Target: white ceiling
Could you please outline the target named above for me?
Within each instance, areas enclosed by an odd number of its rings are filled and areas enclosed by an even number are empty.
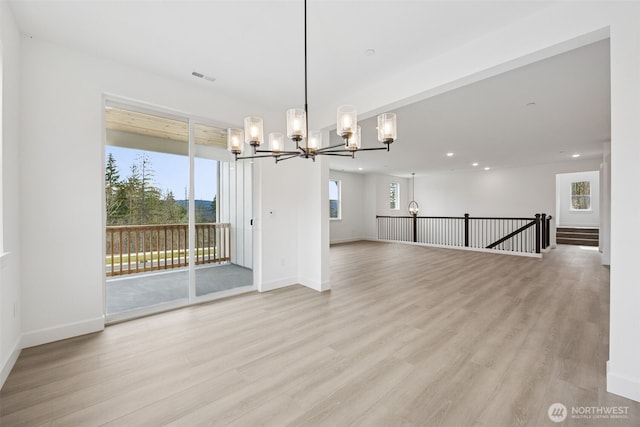
[[[379,172],[393,175],[410,176],[410,172],[422,173],[430,171],[473,169],[472,163],[478,162],[478,168],[489,167],[493,169],[560,162],[574,159],[571,155],[580,154],[579,159],[601,158],[603,143],[610,140],[610,77],[609,40],[603,40],[427,99],[396,110],[398,123],[398,140],[391,145],[391,152],[384,155],[376,153],[358,153],[357,159],[343,158],[332,160],[332,168],[346,171]],[[365,144],[374,147],[377,143],[375,117],[360,122]],[[332,131],[332,143],[338,143],[341,139]]]
[[[22,33],[202,87],[204,97],[224,93],[248,104],[253,115],[261,110],[280,111],[303,104],[302,0],[269,1],[51,1],[15,0],[10,3]],[[390,153],[360,153],[357,160],[332,158],[332,167],[339,169],[373,171],[395,174],[467,167],[473,160],[496,168],[562,160],[570,152],[580,152],[584,157],[600,155],[601,142],[609,139],[609,76],[608,43],[601,42],[398,109],[399,136]],[[321,127],[328,123],[314,123],[314,117],[334,117],[335,99],[356,95],[372,82],[439,55],[548,7],[552,1],[337,1],[309,0],[308,11],[309,91],[310,127]],[[362,122],[365,141],[375,141],[372,125]],[[213,83],[191,76],[194,70],[217,78]],[[443,157],[447,150],[457,153],[452,159]],[[376,55],[365,56],[366,49],[375,49]],[[527,102],[537,102],[535,107],[524,107]]]

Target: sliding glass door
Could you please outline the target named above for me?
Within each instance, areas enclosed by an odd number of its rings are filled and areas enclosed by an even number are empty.
[[[173,308],[231,293],[252,288],[251,262],[243,254],[252,252],[250,166],[243,173],[242,183],[230,178],[229,156],[225,149],[226,130],[209,124],[197,123],[187,117],[182,117],[109,101],[105,105],[105,310],[108,322]],[[250,202],[237,205],[237,197]]]

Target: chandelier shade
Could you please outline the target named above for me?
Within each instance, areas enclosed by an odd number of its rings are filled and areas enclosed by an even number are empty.
[[[352,135],[350,138],[345,140],[345,145],[347,149],[351,151],[355,151],[361,148],[361,126],[357,126],[356,130]]]
[[[254,146],[260,146],[262,143],[264,138],[263,129],[263,121],[261,117],[249,116],[244,118],[244,127],[245,143]]]
[[[389,150],[390,144],[397,139],[397,128],[396,117],[395,113],[385,113],[377,116],[378,132],[378,140],[385,145],[369,148],[362,148],[362,141],[361,128],[358,124],[357,109],[352,105],[342,105],[338,107],[337,112],[336,132],[343,139],[343,143],[322,147],[322,132],[317,130],[309,130],[308,115],[308,80],[307,57],[307,0],[304,1],[304,109],[293,108],[286,111],[286,137],[295,142],[295,150],[286,151],[284,147],[284,138],[282,133],[274,132],[268,135],[268,149],[260,149],[264,142],[264,124],[262,118],[257,116],[248,116],[244,118],[244,129],[229,128],[227,149],[234,155],[236,160],[264,157],[274,158],[276,163],[280,161],[298,157],[314,159],[319,155],[345,156],[355,158],[355,153],[361,151]],[[244,143],[254,148],[252,155],[241,157],[244,150]]]
[[[378,140],[385,144],[389,144],[394,141],[397,137],[397,130],[396,113],[383,113],[378,116],[377,119],[378,124],[377,128],[378,132]]]
[[[318,149],[320,149],[322,141],[322,133],[319,131],[309,131],[309,136],[307,142],[307,150],[311,153],[316,153]]]
[[[268,134],[269,142],[269,149],[275,153],[279,153],[283,151],[284,151],[284,138],[282,133],[275,132]]]
[[[419,207],[417,202],[415,201],[411,201],[408,208],[411,215],[417,215],[419,212]]]
[[[307,119],[305,110],[295,108],[287,110],[286,116],[287,126],[287,137],[295,141],[300,141],[306,137]]]
[[[228,128],[228,138],[227,145],[229,151],[237,156],[239,153],[240,155],[243,153],[244,145],[244,132],[242,129],[232,128]]]
[[[357,111],[355,106],[349,105],[343,105],[337,108],[337,134],[344,139],[349,139],[353,135],[356,130],[357,122]]]

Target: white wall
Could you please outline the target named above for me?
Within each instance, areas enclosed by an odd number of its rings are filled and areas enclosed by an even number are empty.
[[[600,209],[601,213],[600,218],[600,250],[602,253],[602,263],[605,265],[610,265],[610,256],[611,204],[611,143],[606,141],[603,145],[603,157],[600,169]]]
[[[330,170],[329,174],[330,180],[339,180],[341,184],[341,219],[334,219],[330,220],[330,243],[336,243],[360,240],[366,237],[363,219],[365,192],[365,174],[352,173]]]
[[[19,209],[20,195],[17,183],[19,175],[19,112],[20,102],[19,98],[20,78],[20,37],[7,2],[0,2],[0,41],[2,54],[2,123],[1,184],[0,194],[2,198],[2,237],[1,248],[6,254],[0,258],[0,389],[18,357],[21,347],[21,307],[20,274],[19,270],[21,257],[20,238],[20,213]]]
[[[270,161],[255,161],[253,170],[254,178],[254,244],[257,250],[254,260],[254,281],[259,291],[266,291],[299,282],[297,264],[299,255],[297,250],[298,240],[298,231],[297,227],[299,211],[298,200],[298,178],[304,171],[300,170],[300,163],[297,159],[293,159],[277,165]]]
[[[421,206],[420,215],[431,216],[463,216],[466,212],[473,216],[531,217],[537,213],[544,213],[555,217],[556,207],[556,173],[590,170],[599,166],[599,159],[575,160],[570,162],[506,169],[454,171],[436,172],[416,177],[416,200]],[[555,233],[552,232],[552,243],[555,243]],[[552,221],[552,228],[557,223]]]
[[[220,222],[229,222],[231,226],[231,262],[235,264],[249,268],[253,267],[253,243],[251,222],[252,218],[252,162],[220,162],[220,196],[217,204],[220,215]]]
[[[29,346],[97,330],[103,327],[102,199],[103,195],[102,96],[106,93],[214,120],[222,124],[239,124],[246,112],[260,107],[242,105],[234,100],[211,92],[199,83],[185,84],[67,49],[41,40],[22,37],[22,47],[21,163],[20,174],[22,248],[28,253],[38,255],[38,269],[33,266],[34,256],[22,260],[23,319],[24,345]],[[320,174],[306,175],[310,161],[294,160],[277,165],[267,159],[254,163],[254,211],[256,242],[254,253],[254,271],[258,288],[264,290],[301,282],[298,267],[302,257],[297,250],[300,236],[297,227],[299,216],[308,213],[295,197],[302,184],[318,194],[321,190]],[[322,265],[323,242],[306,240],[305,256],[318,266]],[[281,114],[263,111],[267,127],[279,125],[283,121]],[[304,274],[308,280],[321,283],[324,270],[319,267]],[[317,217],[309,225],[317,230],[320,238],[324,229]]]
[[[295,159],[297,166],[301,168],[303,172],[299,176],[299,189],[297,203],[299,209],[298,216],[298,253],[299,257],[298,270],[299,283],[319,291],[325,291],[330,289],[329,274],[329,210],[328,189],[329,171],[328,158],[319,156],[314,163],[308,160]],[[321,182],[320,186],[314,185]]]
[[[587,172],[565,173],[556,175],[556,222],[557,226],[570,227],[599,227],[600,223],[600,171],[585,171]],[[571,184],[574,182],[581,182],[586,181],[590,182],[591,196],[591,209],[583,211],[571,210]]]
[[[408,207],[411,197],[411,189],[410,184],[411,180],[405,178],[394,176],[378,174],[366,174],[364,183],[365,189],[365,195],[363,217],[362,222],[366,239],[377,239],[377,225],[376,216],[408,216]],[[389,200],[389,187],[392,182],[397,182],[400,186],[400,210],[394,210],[390,209]]]
[[[607,390],[640,401],[640,311],[637,306],[640,301],[640,271],[637,267],[640,228],[628,226],[636,222],[640,211],[640,198],[628,196],[637,192],[638,164],[640,157],[640,56],[640,4],[634,3],[621,8],[611,25],[612,130],[611,141],[611,248],[610,319],[610,358],[608,362]]]

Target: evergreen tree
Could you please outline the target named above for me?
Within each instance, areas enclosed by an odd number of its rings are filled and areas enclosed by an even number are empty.
[[[140,186],[139,190],[140,202],[140,216],[141,224],[157,223],[158,217],[161,216],[159,211],[161,192],[154,184],[155,171],[153,169],[150,158],[147,153],[143,153],[138,158],[140,174]]]
[[[141,213],[141,209],[140,209],[142,200],[140,190],[142,188],[140,176],[138,169],[138,165],[134,163],[135,164],[130,165],[130,172],[124,183],[124,194],[126,201],[126,220],[125,224],[133,225],[136,224],[143,224]]]
[[[106,201],[107,225],[112,225],[117,223],[118,219],[122,214],[123,207],[125,201],[122,196],[122,187],[116,161],[112,153],[109,153],[105,168],[105,193]]]
[[[150,157],[146,152],[137,157],[135,162],[129,166],[129,172],[127,178],[121,179],[115,158],[112,153],[108,154],[105,167],[105,184],[107,219],[107,225],[138,225],[188,223],[188,217],[187,208],[176,201],[172,192],[168,190],[165,194],[157,187],[154,181],[155,174]],[[209,206],[196,217],[202,222],[209,222],[210,217]]]
[[[160,221],[162,223],[172,224],[187,223],[188,221],[187,209],[176,202],[173,193],[169,190],[162,201],[162,217]]]

